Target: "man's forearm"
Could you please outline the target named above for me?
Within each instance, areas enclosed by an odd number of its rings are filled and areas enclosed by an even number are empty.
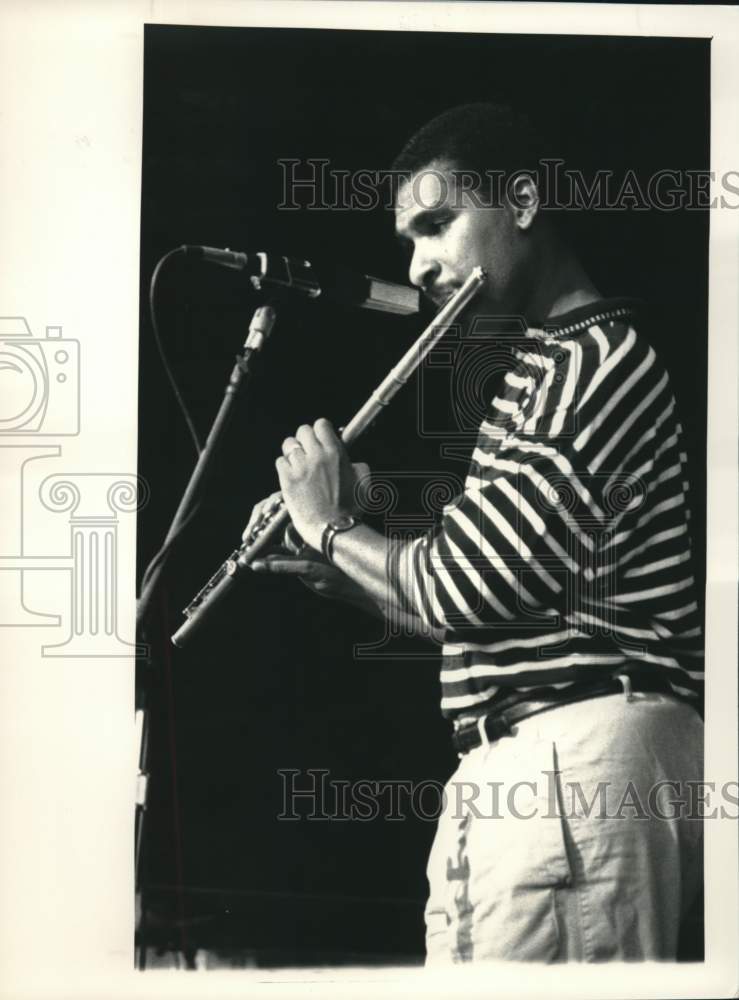
[[[348,531],[337,533],[333,539],[332,562],[363,590],[365,599],[360,606],[374,614],[382,617],[403,629],[438,643],[443,641],[443,634],[426,625],[418,616],[411,614],[400,605],[393,589],[388,571],[393,543],[367,525],[360,524]]]

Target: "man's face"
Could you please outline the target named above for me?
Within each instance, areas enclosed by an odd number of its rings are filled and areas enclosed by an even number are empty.
[[[433,161],[399,186],[395,209],[397,237],[412,251],[409,272],[410,282],[419,287],[438,306],[448,299],[462,284],[476,265],[482,266],[488,274],[487,286],[475,301],[475,312],[483,306],[497,313],[520,311],[525,294],[528,247],[519,227],[513,209],[506,203],[501,207],[480,207],[475,202],[475,192],[465,191],[461,177],[455,177],[454,166],[444,161]],[[485,201],[484,194],[478,188],[478,201]]]

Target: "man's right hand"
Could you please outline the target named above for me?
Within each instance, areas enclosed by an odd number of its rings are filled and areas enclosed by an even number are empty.
[[[245,541],[255,524],[279,504],[282,495],[279,490],[254,505],[247,525],[242,534],[242,541]],[[352,463],[352,468],[355,476],[355,504],[353,513],[358,513],[359,507],[356,498],[357,490],[360,484],[366,485],[366,481],[370,474],[369,466],[365,463]]]
[[[375,616],[382,617],[381,611],[375,605],[361,586],[336,567],[327,562],[319,553],[307,546],[298,549],[293,539],[293,533],[287,532],[282,546],[278,546],[253,561],[249,568],[258,573],[271,573],[297,577],[312,591],[322,597],[344,601],[369,612]],[[278,491],[255,504],[242,538],[246,539],[256,522],[279,504],[282,494]],[[370,472],[366,463],[352,463],[357,482],[364,480]]]

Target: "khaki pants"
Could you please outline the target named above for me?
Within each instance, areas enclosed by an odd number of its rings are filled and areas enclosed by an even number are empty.
[[[695,710],[664,694],[636,693],[630,699],[618,694],[558,708],[519,723],[512,734],[466,754],[445,789],[445,805],[427,866],[430,894],[426,909],[427,963],[493,960],[543,961],[675,960],[680,920],[702,886],[702,825],[696,783],[702,782],[703,724]]]

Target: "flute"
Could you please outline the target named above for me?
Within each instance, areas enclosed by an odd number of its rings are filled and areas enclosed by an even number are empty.
[[[479,266],[474,268],[458,291],[445,303],[431,322],[341,432],[343,444],[349,445],[365,430],[411,376],[442,336],[448,327],[479,291],[486,279],[486,272]],[[243,572],[279,531],[287,525],[290,515],[282,499],[259,519],[239,548],[235,549],[192,600],[184,610],[185,621],[172,637],[172,642],[180,648],[202,626],[217,603],[234,585]]]

